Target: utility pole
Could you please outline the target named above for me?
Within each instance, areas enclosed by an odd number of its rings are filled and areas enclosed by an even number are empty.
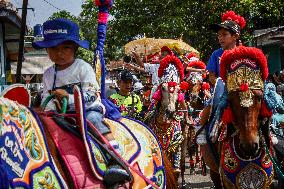
[[[16,81],[17,83],[21,83],[22,77],[21,79],[21,74],[22,64],[24,52],[24,38],[26,30],[26,24],[27,10],[28,0],[23,0],[22,9],[22,18],[21,27],[20,36],[19,47],[18,60],[17,64]]]

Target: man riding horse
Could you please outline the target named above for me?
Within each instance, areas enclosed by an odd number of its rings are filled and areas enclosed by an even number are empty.
[[[225,83],[225,89],[221,99],[219,99],[219,104],[206,130],[208,142],[207,149],[204,145],[203,152],[205,155],[208,165],[215,175],[214,184],[218,183],[218,173],[222,182],[224,188],[246,188],[250,187],[257,188],[266,188],[271,184],[273,176],[273,167],[269,156],[271,152],[266,150],[270,145],[270,139],[268,130],[271,113],[263,99],[264,83],[268,75],[267,62],[266,58],[261,50],[255,48],[240,46],[231,50],[225,51],[221,58],[220,71],[221,78]],[[220,182],[217,186],[221,187]]]

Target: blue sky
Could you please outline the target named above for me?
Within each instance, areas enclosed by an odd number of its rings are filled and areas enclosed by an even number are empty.
[[[28,0],[28,7],[35,8],[34,13],[32,10],[28,10],[27,20],[27,24],[30,28],[37,24],[41,24],[47,20],[49,16],[51,16],[54,12],[58,12],[59,10],[57,9],[69,11],[70,12],[74,15],[79,15],[81,11],[81,5],[83,4],[84,0]],[[22,7],[22,0],[10,0],[10,2],[14,4],[15,7],[20,8]],[[21,10],[19,10],[19,14],[21,15]]]

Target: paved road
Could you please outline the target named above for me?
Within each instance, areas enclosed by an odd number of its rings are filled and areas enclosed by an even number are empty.
[[[186,159],[186,164],[185,179],[186,187],[185,185],[184,189],[198,189],[202,188],[205,189],[209,189],[213,187],[213,184],[210,178],[209,174],[209,170],[207,170],[207,175],[205,176],[204,177],[201,173],[201,169],[199,163],[197,166],[194,171],[194,173],[190,174],[189,159]],[[179,178],[179,182],[181,185],[181,178]]]
[[[185,186],[183,189],[209,189],[213,188],[213,184],[210,178],[209,173],[209,169],[207,169],[207,175],[205,176],[202,175],[200,165],[198,165],[195,169],[193,174],[190,174],[189,159],[186,159],[186,166],[185,177],[185,181],[186,185]],[[274,180],[272,185],[271,188],[279,189],[281,188],[277,187],[277,180]],[[181,176],[179,179],[180,189],[181,187]],[[283,189],[282,187],[281,189]]]

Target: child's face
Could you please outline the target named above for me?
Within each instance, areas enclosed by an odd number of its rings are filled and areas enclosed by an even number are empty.
[[[230,49],[234,47],[235,47],[237,39],[239,38],[239,35],[235,34],[232,34],[226,29],[223,28],[218,31],[218,39],[220,44],[222,48],[226,50],[226,49]]]
[[[59,68],[62,67],[67,66],[73,63],[74,61],[74,56],[76,47],[74,43],[70,42],[65,42],[57,46],[51,48],[47,48],[47,52],[49,56],[49,57],[55,64],[59,66]]]
[[[132,80],[122,81],[123,80],[119,81],[119,88],[122,93],[129,93],[132,89],[133,84]]]

